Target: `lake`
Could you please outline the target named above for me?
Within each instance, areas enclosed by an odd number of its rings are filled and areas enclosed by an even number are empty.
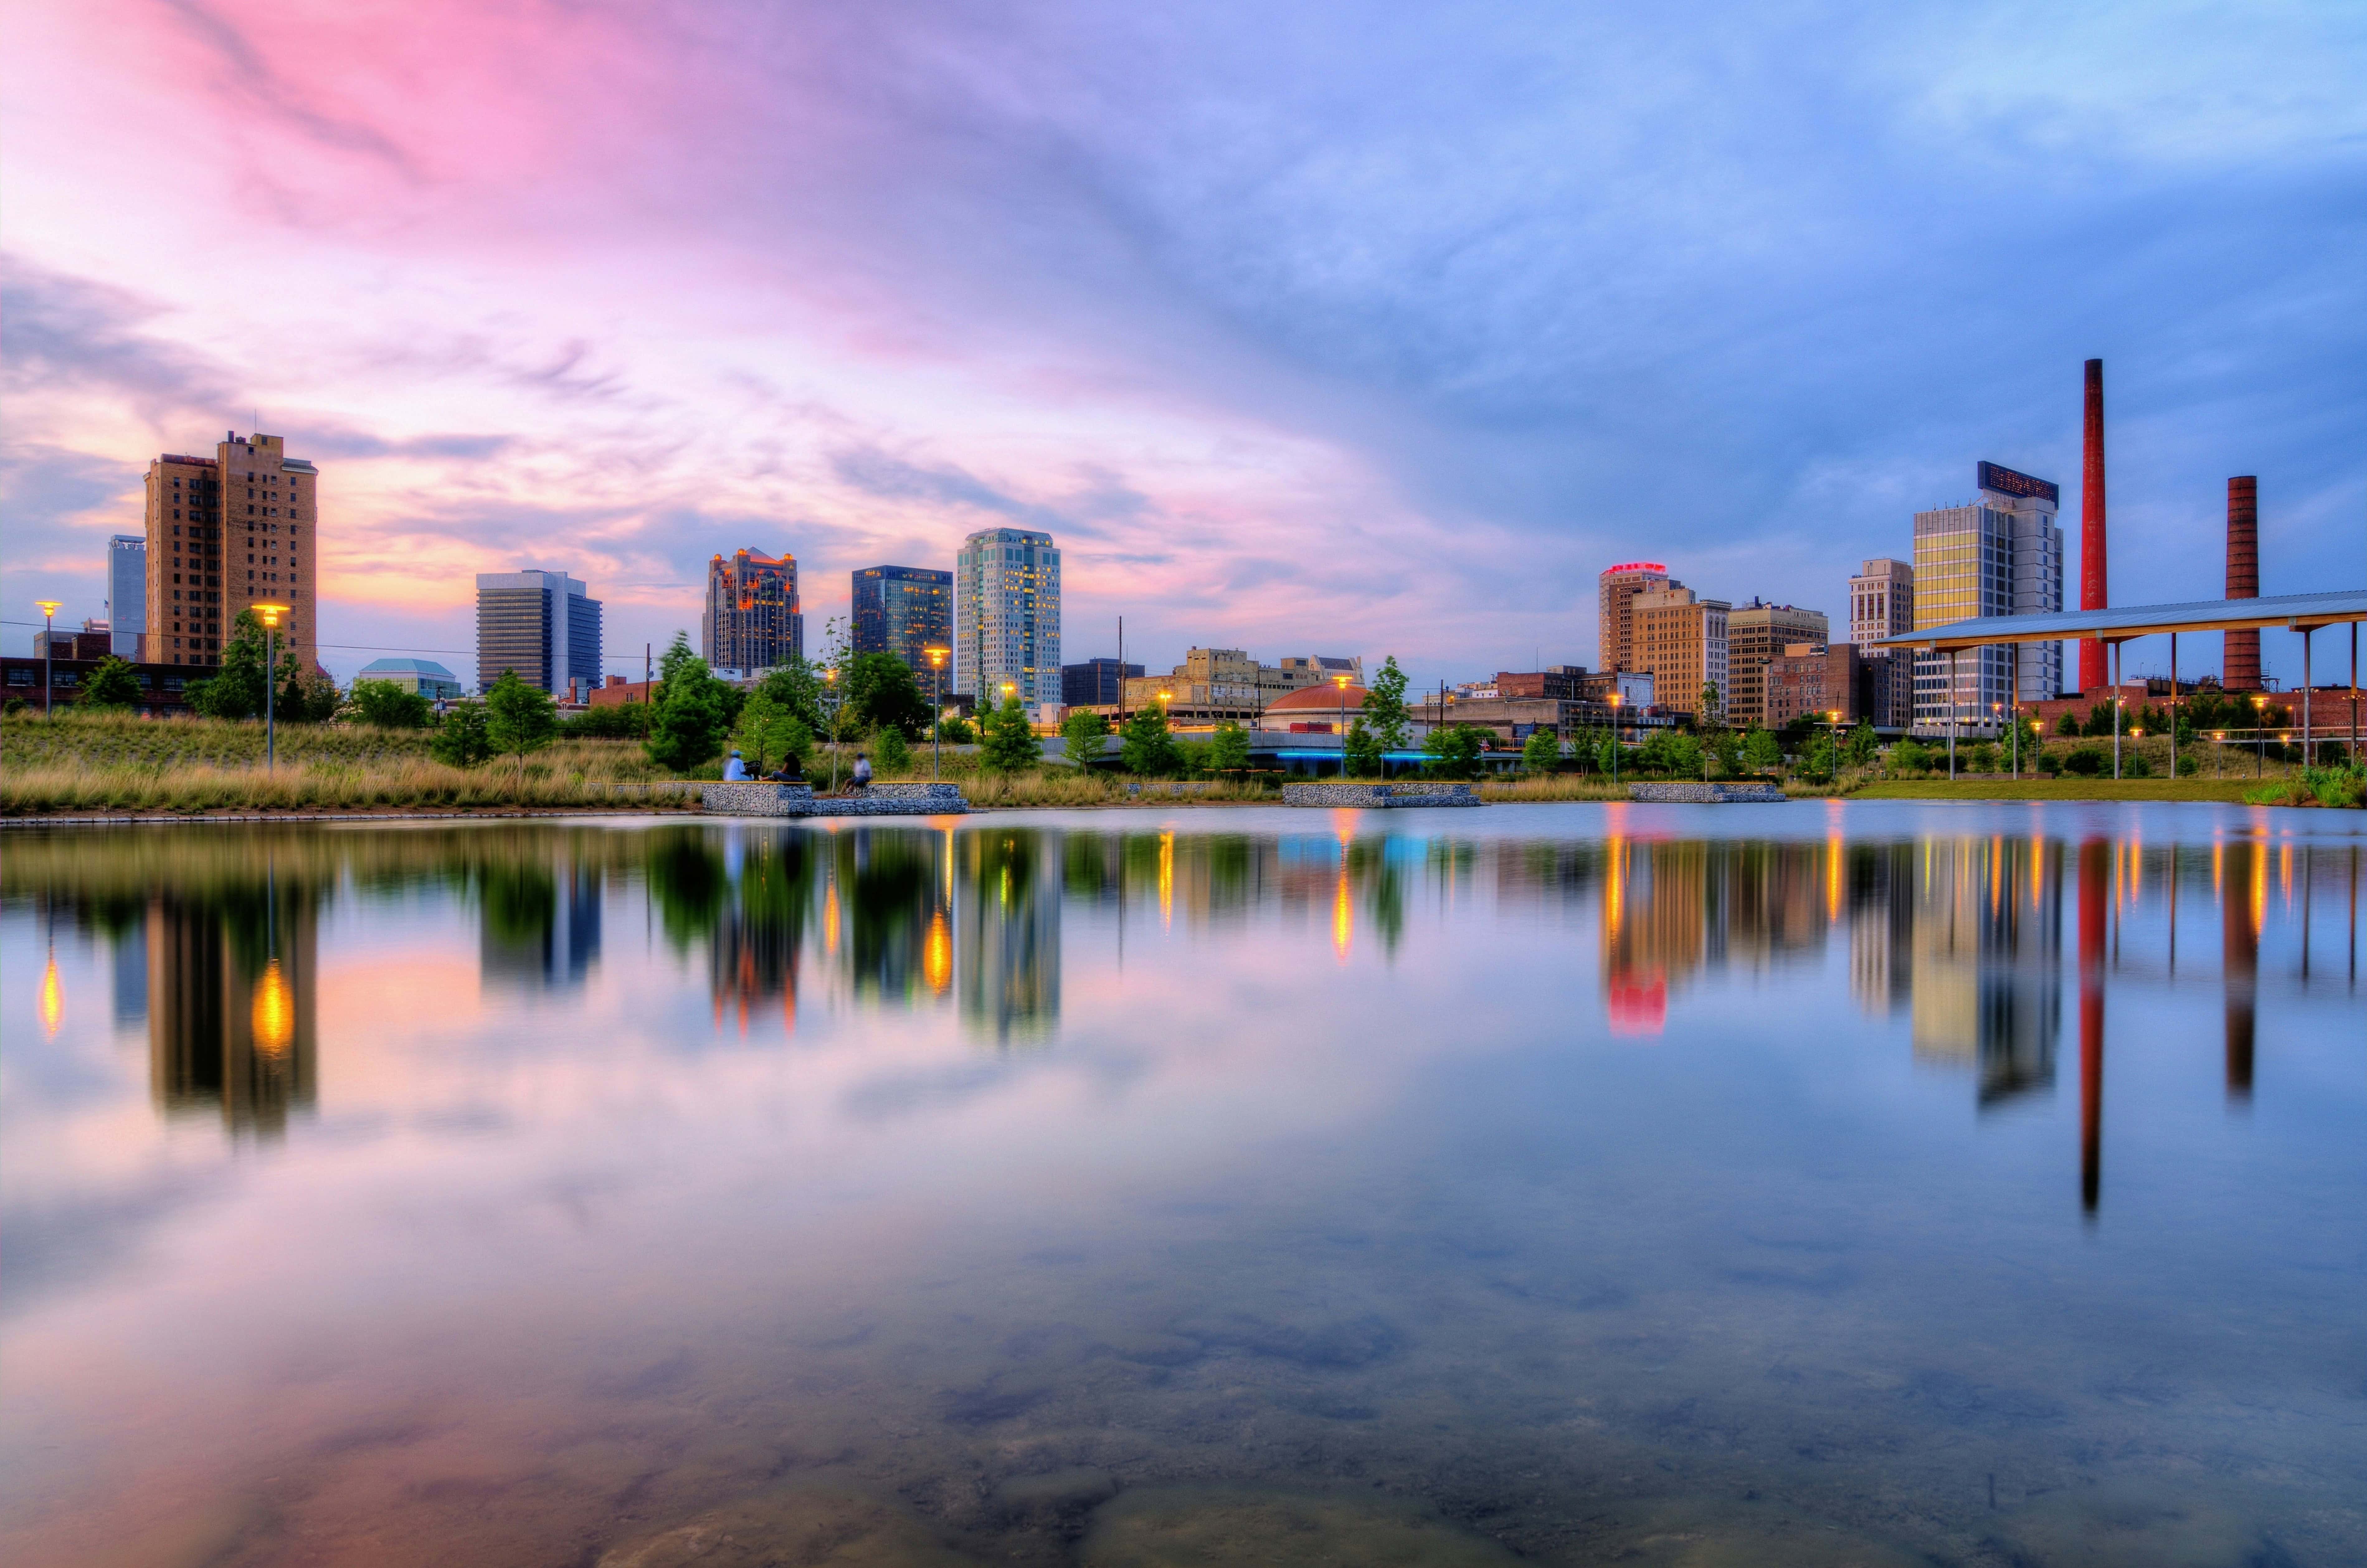
[[[864,827],[641,819],[9,829],[1,840],[0,1555],[32,1564],[1407,1563],[2330,1565],[2367,1561],[2367,1004],[2359,988],[2360,815],[2214,807],[1800,802],[1767,807],[1538,807],[1344,814],[1273,809],[1018,813]]]

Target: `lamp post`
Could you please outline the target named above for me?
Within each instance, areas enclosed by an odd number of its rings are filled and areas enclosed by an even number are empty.
[[[2264,768],[2264,713],[2266,700],[2264,696],[2257,695],[2252,699],[2256,709],[2255,731],[2256,735],[2256,778],[2263,775]]]
[[[37,603],[37,607],[42,612],[44,619],[43,649],[44,652],[44,718],[51,716],[52,703],[51,665],[53,656],[51,622],[55,612],[61,607],[62,602],[43,601]]]
[[[1341,748],[1340,765],[1340,776],[1343,781],[1347,775],[1345,692],[1349,683],[1349,677],[1343,673],[1331,677],[1338,693],[1340,716],[1338,729]]]
[[[838,777],[839,755],[839,719],[844,705],[835,686],[838,671],[834,666],[824,670],[825,686],[824,701],[828,707],[832,762],[829,793],[835,795]]]
[[[933,724],[933,781],[940,777],[943,716],[942,688],[942,671],[950,649],[943,647],[930,647],[923,649],[933,672],[933,705],[934,711]]]
[[[1611,744],[1613,782],[1615,789],[1618,782],[1618,768],[1621,748],[1618,723],[1618,713],[1623,696],[1614,684],[1608,695],[1612,710]]]
[[[276,770],[276,726],[275,712],[276,671],[276,628],[280,615],[288,610],[288,606],[266,604],[256,604],[251,606],[263,622],[266,631],[266,655],[265,671],[266,704],[266,771]]]

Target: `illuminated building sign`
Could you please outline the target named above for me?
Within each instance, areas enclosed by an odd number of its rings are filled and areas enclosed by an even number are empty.
[[[1979,461],[1976,469],[1976,489],[2010,495],[2040,499],[2052,505],[2059,505],[2059,489],[2054,483],[1985,461]]]
[[[1646,573],[1664,576],[1668,570],[1663,563],[1645,561],[1635,561],[1614,565],[1605,569],[1601,575],[1609,576],[1630,573]]]

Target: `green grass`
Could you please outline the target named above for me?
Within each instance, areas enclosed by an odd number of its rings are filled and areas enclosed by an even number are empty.
[[[2093,801],[2192,801],[2242,804],[2247,791],[2259,787],[2252,779],[2190,777],[2174,781],[2161,777],[2116,781],[2107,778],[2064,777],[2016,782],[2010,780],[1886,779],[1870,782],[1850,792],[1852,799]]]

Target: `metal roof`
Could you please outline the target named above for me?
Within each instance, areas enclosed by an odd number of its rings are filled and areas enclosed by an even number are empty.
[[[1968,619],[1880,639],[1875,645],[1934,650],[2078,637],[2117,642],[2138,637],[2169,633],[2256,628],[2309,629],[2326,625],[2367,620],[2367,589],[2311,593]]]

